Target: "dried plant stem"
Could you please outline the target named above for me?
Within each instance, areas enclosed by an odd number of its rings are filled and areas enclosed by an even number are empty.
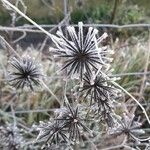
[[[0,31],[8,31],[21,32],[25,32],[38,33],[43,33],[43,31],[35,29],[28,29],[28,27],[25,28],[23,25],[24,28],[16,27],[6,27],[0,26]]]
[[[49,30],[49,33],[53,31],[58,28],[58,27],[63,25],[65,22],[69,20],[70,16],[70,11],[60,23]],[[40,47],[38,55],[37,54],[36,59],[39,57],[44,48],[49,37],[50,36],[46,36],[46,37],[42,43],[41,47]]]
[[[134,72],[120,73],[111,75],[108,77],[116,77],[129,76],[137,76],[150,75],[150,71],[146,71],[148,72]]]
[[[100,149],[103,150],[113,150],[114,148],[114,150],[122,147],[126,147],[125,143],[126,145],[126,139],[127,141],[126,137],[125,137],[122,143],[118,145],[114,146],[109,146],[111,147]]]
[[[53,112],[58,108],[54,109],[40,109],[32,110],[34,109],[30,110],[24,110],[16,111],[13,113],[17,114],[21,114],[32,113],[36,113],[49,112]],[[8,111],[8,113],[9,113],[9,112]]]
[[[13,123],[14,123],[13,127],[15,128],[17,123],[16,120],[15,112],[13,106],[12,102],[11,104],[11,110],[13,118]]]
[[[57,97],[48,87],[43,81],[42,79],[41,82],[42,84],[48,92],[54,97],[59,104],[61,104],[60,100],[57,98]]]
[[[117,83],[113,81],[111,81],[112,83],[113,84],[119,88],[129,96],[135,101],[142,110],[144,115],[145,115],[146,118],[150,126],[150,120],[144,108],[136,98],[135,98],[127,91]],[[150,139],[150,137],[149,137],[145,139],[140,139],[140,141],[146,141]]]
[[[3,44],[7,44],[6,45],[9,49],[10,51],[11,49],[12,53],[14,53],[19,59],[20,57],[20,56],[11,46],[0,34],[0,39],[5,43]]]
[[[138,102],[142,101],[144,91],[145,87],[145,83],[147,78],[148,68],[149,64],[150,52],[150,35],[149,33],[148,44],[148,52],[146,58],[146,62],[144,68],[144,73],[142,79],[141,87],[140,88],[138,101],[140,101]],[[134,113],[137,107],[138,106],[136,106],[132,108],[131,111],[133,113]]]
[[[17,7],[12,4],[7,0],[3,0],[1,1],[8,5],[14,10],[27,20],[34,25],[39,29],[42,31],[51,38],[52,38],[52,34],[51,34],[40,26],[26,15],[20,11]]]
[[[150,125],[150,120],[144,108],[139,102],[137,99],[136,99],[127,91],[117,83],[113,81],[111,81],[114,85],[118,87],[123,91],[135,101],[139,106],[142,110],[145,115],[148,122]]]
[[[84,135],[90,144],[91,144],[92,150],[98,150],[96,145],[94,143],[88,136],[89,135],[84,134]]]
[[[117,13],[116,13],[118,8],[119,2],[119,0],[115,0],[114,5],[114,6],[111,17],[110,22],[110,24],[112,24],[115,18]]]
[[[149,33],[148,46],[148,52],[145,65],[144,69],[144,73],[141,86],[140,90],[139,94],[140,92],[139,102],[141,100],[144,90],[145,86],[145,82],[147,77],[146,75],[148,70],[149,63],[150,53],[150,35]]]

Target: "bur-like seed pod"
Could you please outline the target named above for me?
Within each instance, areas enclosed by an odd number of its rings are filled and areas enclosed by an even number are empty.
[[[106,61],[107,47],[103,47],[99,44],[108,36],[105,32],[101,37],[97,38],[96,36],[98,32],[98,30],[91,27],[89,27],[87,33],[84,31],[83,24],[84,23],[80,22],[78,24],[78,30],[77,32],[73,26],[68,26],[67,29],[68,36],[66,36],[60,31],[57,32],[58,37],[53,37],[53,41],[56,45],[56,49],[54,49],[55,54],[59,57],[64,58],[64,65],[62,68],[62,70],[66,69],[67,70],[67,74],[71,76],[72,77],[74,76],[80,78],[82,81],[83,75],[86,71],[89,75],[93,70],[97,70],[104,65]]]
[[[45,140],[45,143],[50,143],[50,145],[54,144],[57,145],[64,142],[67,143],[68,138],[67,137],[64,131],[64,126],[61,121],[53,120],[50,121],[46,123],[42,122],[41,121],[40,125],[39,125],[37,130],[39,130],[40,131],[38,136],[37,139],[38,140]]]
[[[82,134],[81,134],[84,130],[88,132],[90,132],[90,131],[86,126],[85,124],[84,126],[84,121],[85,121],[79,113],[79,107],[74,108],[71,106],[69,105],[71,104],[67,104],[67,108],[66,106],[64,110],[63,108],[63,111],[60,116],[58,116],[57,120],[62,121],[67,133],[69,133],[69,140],[73,142],[75,142],[80,141],[80,140],[82,136]]]
[[[116,92],[116,89],[115,89],[108,84],[109,80],[106,76],[105,78],[102,74],[96,76],[92,75],[88,75],[87,72],[84,76],[83,80],[83,84],[80,90],[81,92],[85,92],[85,96],[83,97],[87,98],[89,95],[90,99],[90,105],[97,103],[100,111],[104,111],[108,108],[110,108],[110,102],[113,96]]]
[[[17,58],[13,57],[10,61],[12,68],[9,74],[9,83],[13,86],[18,89],[23,89],[25,87],[29,87],[32,91],[35,84],[36,86],[40,85],[40,81],[43,77],[43,72],[42,74],[41,66],[35,62],[35,60],[28,56],[23,56],[25,57]]]
[[[114,100],[116,97],[117,91],[118,93],[117,89],[114,88],[116,87],[112,87],[110,83],[110,79],[102,74],[101,73],[97,75],[92,75],[94,74],[88,75],[86,72],[84,75],[83,82],[81,85],[80,89],[81,95],[83,92],[83,95],[87,102],[90,104],[91,110],[92,111],[94,112],[94,116],[93,117],[98,119],[98,117],[100,121],[102,121],[106,122],[109,127],[111,127],[114,125],[113,112],[113,104]]]
[[[9,124],[8,126],[0,126],[0,149],[2,148],[4,150],[17,150],[21,149],[21,145],[25,142],[23,139],[23,137],[20,132],[20,128],[19,130],[18,128],[13,126],[14,125]]]
[[[90,133],[90,129],[87,128],[84,124],[84,120],[79,113],[79,109],[78,107],[74,108],[68,104],[67,103],[66,107],[61,108],[55,112],[56,116],[56,118],[52,119],[47,123],[45,123],[41,122],[37,129],[38,130],[40,131],[38,136],[37,139],[38,140],[44,140],[46,144],[47,143],[50,143],[50,145],[54,145],[65,144],[73,145],[74,143],[79,142],[83,135],[84,135],[83,132],[85,131]]]
[[[136,140],[139,138],[136,138],[137,136],[145,133],[144,130],[140,129],[140,128],[142,124],[140,122],[136,121],[135,121],[133,117],[130,117],[126,114],[124,114],[121,120],[118,121],[118,125],[117,127],[113,129],[112,127],[111,131],[112,129],[111,133],[114,134],[118,135],[123,134],[125,134],[129,137],[131,137]]]

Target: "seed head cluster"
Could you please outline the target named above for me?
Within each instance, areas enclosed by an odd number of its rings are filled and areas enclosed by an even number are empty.
[[[77,28],[72,26],[66,27],[66,34],[61,30],[57,31],[56,36],[54,35],[51,36],[52,40],[55,44],[55,48],[53,48],[55,55],[59,58],[58,60],[62,59],[62,66],[61,70],[65,70],[67,73],[68,80],[64,80],[67,82],[70,79],[73,84],[75,83],[78,87],[77,91],[71,90],[73,91],[67,89],[67,84],[65,84],[64,92],[65,101],[67,97],[66,92],[67,92],[69,99],[62,104],[60,100],[60,107],[57,111],[52,113],[52,116],[47,123],[41,121],[39,126],[36,128],[39,132],[37,140],[44,141],[44,143],[50,145],[50,149],[55,148],[61,144],[65,147],[69,145],[76,147],[81,141],[85,141],[94,145],[94,143],[88,141],[90,141],[89,137],[98,135],[96,131],[91,132],[91,128],[92,129],[96,128],[97,132],[100,128],[100,125],[94,125],[98,122],[100,123],[104,122],[107,127],[111,128],[112,134],[125,134],[135,139],[140,125],[138,122],[133,121],[133,119],[126,116],[122,117],[122,119],[117,119],[113,106],[114,102],[116,99],[118,90],[112,86],[111,78],[107,76],[108,67],[107,67],[111,60],[107,55],[111,54],[112,51],[109,50],[107,46],[103,46],[103,40],[107,38],[108,35],[105,32],[102,36],[98,37],[98,30],[93,28],[94,27],[89,27],[88,30],[83,27],[83,23],[79,22]],[[10,63],[11,69],[9,72],[9,83],[17,89],[23,89],[26,87],[33,91],[35,86],[43,85],[51,94],[55,95],[46,84],[42,81],[44,76],[42,70],[41,66],[32,58],[28,56],[23,56],[21,57],[17,56],[10,59]],[[13,131],[8,131],[0,126],[0,136],[5,137],[1,139],[9,140],[9,145],[6,144],[7,147],[13,146],[16,147],[19,145],[15,142],[14,137],[17,137]],[[73,76],[78,77],[77,80],[73,80]],[[116,122],[118,126],[113,127]],[[88,133],[90,136],[86,137]],[[86,121],[92,121],[89,123]],[[8,134],[8,137],[4,136]],[[75,99],[70,99],[73,97]],[[4,143],[6,141],[1,141]]]
[[[80,93],[83,93],[84,97],[90,104],[91,109],[94,108],[94,114],[98,113],[99,120],[101,123],[101,120],[105,121],[109,127],[113,126],[112,104],[113,98],[116,89],[110,86],[108,77],[104,76],[107,63],[110,62],[106,55],[111,51],[102,45],[102,41],[108,36],[105,32],[101,37],[97,38],[98,30],[90,27],[86,31],[83,27],[83,23],[79,22],[77,30],[74,26],[69,26],[66,28],[67,34],[66,36],[62,31],[57,31],[57,36],[53,36],[52,39],[56,46],[53,51],[57,57],[63,59],[63,65],[62,70],[67,70],[68,77],[78,76],[79,81],[80,85],[82,85],[80,89]],[[68,101],[66,105],[59,109],[59,113],[50,122],[46,123],[42,123],[39,127],[39,134],[38,139],[45,139],[46,143],[50,143],[50,145],[54,144],[63,143],[75,143],[84,139],[84,132],[91,133],[89,128],[84,124],[87,120],[86,116],[91,115],[87,113],[88,114],[84,115],[79,111],[79,107],[73,107]]]
[[[84,124],[85,119],[82,119],[82,117],[79,112],[79,108],[78,107],[74,108],[69,104],[68,103],[66,107],[59,110],[59,115],[57,112],[57,117],[55,118],[51,121],[47,123],[43,123],[42,121],[41,125],[38,128],[40,132],[38,138],[39,139],[46,139],[46,142],[48,142],[51,144],[56,144],[65,142],[66,143],[70,142],[70,144],[73,144],[81,139],[82,139],[83,134],[82,136],[84,130],[88,132],[90,131]]]

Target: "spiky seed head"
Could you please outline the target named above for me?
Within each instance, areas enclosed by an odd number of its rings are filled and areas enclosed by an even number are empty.
[[[107,33],[104,33],[101,37],[97,38],[96,36],[98,32],[98,30],[91,27],[88,28],[88,32],[86,34],[83,28],[83,23],[79,21],[78,26],[78,33],[73,26],[68,26],[67,29],[68,37],[67,37],[60,31],[57,32],[58,37],[53,36],[53,41],[57,47],[58,48],[54,49],[56,55],[62,58],[64,58],[64,65],[62,68],[62,70],[66,69],[67,70],[67,74],[73,77],[75,76],[80,78],[82,81],[83,75],[86,71],[89,75],[93,70],[97,70],[104,65],[106,61],[107,47],[103,47],[99,44],[107,37]]]
[[[62,115],[58,117],[57,120],[61,120],[63,123],[66,130],[69,134],[69,137],[70,141],[75,142],[76,140],[76,142],[80,140],[81,139],[82,131],[85,130],[89,132],[91,131],[85,126],[87,125],[84,125],[84,121],[86,120],[84,120],[79,112],[79,107],[73,108],[75,107],[73,107],[69,104],[67,104],[66,109],[62,109],[65,111],[61,114]]]
[[[32,91],[34,85],[40,85],[40,82],[43,77],[43,74],[42,70],[41,65],[38,64],[35,60],[28,56],[24,56],[20,58],[14,58],[16,57],[11,58],[10,63],[12,68],[9,74],[9,83],[13,86],[18,89],[20,88],[23,89],[25,87],[29,87]]]
[[[86,73],[84,75],[83,81],[83,85],[82,85],[80,90],[81,92],[85,92],[85,97],[86,99],[89,95],[90,97],[90,103],[91,105],[94,101],[94,103],[98,103],[99,106],[103,106],[105,105],[109,107],[109,102],[111,99],[113,95],[114,94],[116,93],[116,89],[110,86],[108,82],[109,82],[110,79],[109,79],[101,74],[97,75],[96,76],[91,74],[92,75],[90,75]]]
[[[9,149],[17,150],[22,148],[21,147],[23,144],[25,142],[23,137],[21,133],[19,128],[17,126],[13,127],[15,126],[11,124],[7,124],[7,125],[0,126],[0,148],[8,150]]]
[[[123,114],[123,116],[120,121],[120,118],[118,121],[118,126],[114,128],[111,129],[111,134],[125,134],[129,137],[133,138],[135,140],[139,139],[136,137],[138,136],[145,133],[146,132],[142,129],[140,129],[141,125],[142,125],[139,121],[135,121],[133,116],[131,116],[133,117],[129,116],[129,114]]]
[[[68,139],[63,130],[64,128],[62,122],[61,122],[57,120],[50,120],[50,121],[46,123],[42,122],[40,122],[40,124],[37,129],[38,130],[40,131],[38,136],[37,139],[38,140],[42,139],[46,141],[44,142],[47,143],[49,142],[51,145],[52,143],[57,145],[58,144],[63,141],[66,142],[67,142]]]

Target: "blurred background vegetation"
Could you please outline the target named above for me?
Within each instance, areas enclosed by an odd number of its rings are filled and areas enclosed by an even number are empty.
[[[82,21],[85,23],[109,23],[120,24],[141,23],[150,23],[150,18],[149,20],[150,12],[150,5],[149,0],[68,0],[68,10],[72,9],[71,16],[71,23],[77,23],[78,21]],[[62,20],[64,16],[64,1],[62,0],[24,0],[24,2],[27,7],[27,15],[29,16],[38,23],[41,24],[56,24]],[[0,25],[10,25],[11,21],[10,16],[7,11],[3,8],[5,7],[0,6]],[[22,25],[26,23],[29,23],[24,19],[22,19],[17,22],[17,25]],[[16,0],[11,0],[12,2]]]

